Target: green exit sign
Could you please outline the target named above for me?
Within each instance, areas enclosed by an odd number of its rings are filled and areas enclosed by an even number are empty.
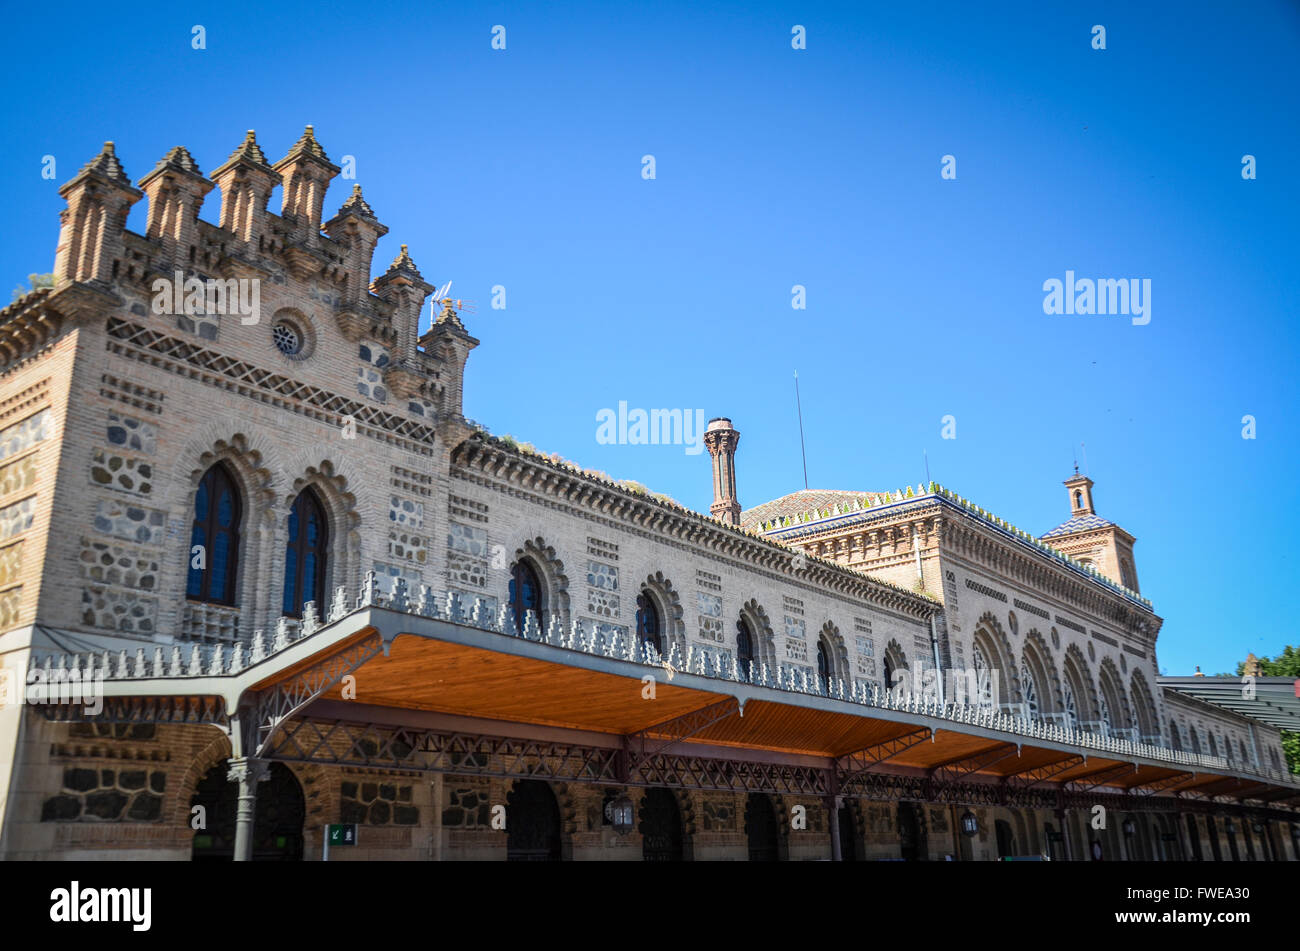
[[[351,846],[357,844],[357,824],[330,824],[328,828],[329,842],[330,846]]]

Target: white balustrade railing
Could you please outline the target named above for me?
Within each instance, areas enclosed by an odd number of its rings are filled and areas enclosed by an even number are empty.
[[[1229,769],[1226,758],[1164,747],[1154,735],[1135,736],[1135,730],[1111,730],[1108,736],[1096,720],[1071,727],[1062,713],[1031,718],[1024,704],[980,705],[938,701],[937,692],[911,692],[902,687],[885,689],[875,684],[809,675],[807,668],[720,659],[714,651],[690,643],[685,651],[674,641],[665,659],[656,647],[620,631],[588,630],[581,619],[574,618],[567,630],[555,614],[544,627],[530,610],[520,626],[510,604],[490,612],[487,598],[477,597],[467,606],[458,592],[449,592],[441,599],[425,584],[412,596],[403,578],[395,578],[386,593],[374,572],[367,572],[358,597],[350,598],[345,587],[336,588],[326,618],[319,617],[315,601],[305,605],[302,620],[281,617],[271,637],[257,630],[248,643],[154,647],[148,654],[143,646],[133,652],[63,653],[31,658],[28,681],[54,684],[79,681],[84,686],[96,681],[210,677],[236,674],[269,658],[359,609],[380,607],[552,645],[560,648],[718,679],[819,696],[1093,750],[1205,768]],[[1300,784],[1300,778],[1277,769],[1232,767],[1238,771],[1267,778],[1275,782]]]

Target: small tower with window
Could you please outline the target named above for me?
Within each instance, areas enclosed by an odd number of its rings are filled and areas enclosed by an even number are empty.
[[[1135,592],[1139,592],[1133,549],[1135,538],[1115,523],[1097,515],[1093,495],[1093,481],[1086,475],[1080,474],[1076,465],[1072,476],[1064,481],[1070,503],[1070,519],[1041,536],[1042,541],[1101,575]]]

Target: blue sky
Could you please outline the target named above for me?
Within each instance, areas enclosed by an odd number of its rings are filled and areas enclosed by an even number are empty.
[[[923,450],[934,478],[1028,531],[1042,533],[1069,514],[1062,482],[1083,442],[1100,512],[1136,534],[1139,581],[1165,620],[1158,660],[1171,673],[1229,670],[1249,650],[1269,655],[1296,641],[1289,602],[1300,581],[1286,528],[1298,465],[1295,303],[1300,15],[1294,3],[1001,5],[995,11],[972,5],[671,4],[386,4],[340,10],[313,3],[62,6],[56,41],[45,8],[13,8],[0,41],[10,224],[0,235],[4,290],[52,267],[62,184],[110,138],[134,180],[180,143],[210,172],[252,127],[273,161],[312,123],[332,160],[354,154],[358,181],[389,233],[376,252],[377,274],[406,242],[427,278],[478,304],[465,321],[482,342],[468,365],[465,412],[490,428],[708,510],[709,461],[678,446],[598,445],[595,414],[604,407],[683,408],[730,416],[742,433],[738,488],[746,508],[803,486],[792,376],[800,373],[811,487],[878,490],[923,480]],[[1071,269],[1081,277],[1151,279],[1151,321],[1043,314],[1043,282]],[[325,204],[329,216],[351,183],[337,180]],[[1242,180],[1242,155],[1256,155],[1258,179]],[[807,50],[790,49],[793,25],[807,27]],[[957,179],[941,180],[940,158],[955,155]],[[792,285],[806,286],[807,309],[791,309]],[[1092,25],[1106,26],[1106,50],[1091,49]],[[45,154],[58,160],[56,181],[39,176]],[[205,26],[207,49],[191,49],[192,25]],[[956,416],[957,439],[939,437],[944,415]],[[1240,438],[1245,414],[1257,418],[1257,439]],[[506,26],[506,50],[490,48],[495,24]],[[489,306],[496,284],[506,287],[506,309]],[[644,154],[655,156],[656,179],[641,178]],[[129,225],[143,231],[143,201]]]

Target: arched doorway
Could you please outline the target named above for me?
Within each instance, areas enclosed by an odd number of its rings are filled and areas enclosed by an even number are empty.
[[[774,810],[768,796],[761,793],[751,793],[747,797],[745,811],[745,830],[748,840],[748,853],[750,861],[777,861],[779,857],[779,839],[777,823]]]
[[[305,799],[300,785],[290,769],[278,762],[270,765],[267,779],[257,785],[252,859],[256,861],[300,861],[303,857],[303,830],[305,815]],[[227,780],[228,765],[222,761],[209,770],[200,781],[191,802],[191,816],[194,806],[203,806],[205,828],[195,831],[191,857],[196,861],[230,861],[234,858],[238,789],[238,784]]]
[[[1002,859],[1015,854],[1015,840],[1009,823],[999,818],[995,823],[995,827],[998,859]]]
[[[916,808],[911,802],[902,802],[898,804],[897,815],[900,850],[901,857],[907,861],[917,861],[923,859],[926,853],[924,838]]]
[[[856,846],[856,830],[853,819],[853,812],[847,802],[838,807],[838,818],[841,861],[857,861]]]
[[[507,861],[558,861],[560,857],[561,828],[558,804],[548,783],[536,780],[518,780],[507,796]]]
[[[681,861],[683,857],[682,824],[675,794],[663,787],[649,788],[641,801],[639,830],[643,837],[643,860],[648,861]]]

